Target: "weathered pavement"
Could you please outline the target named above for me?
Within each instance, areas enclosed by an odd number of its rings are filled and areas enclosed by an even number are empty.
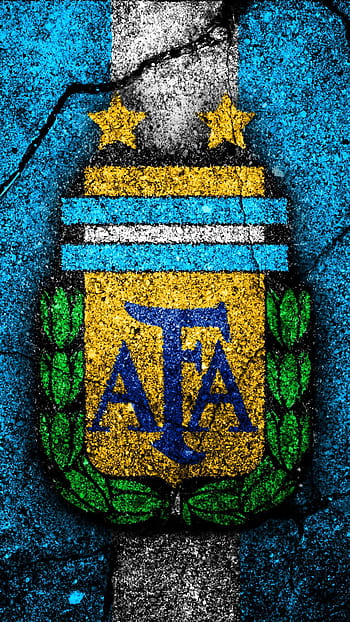
[[[347,447],[349,355],[345,346],[349,330],[345,319],[349,314],[349,223],[347,213],[349,199],[348,170],[349,150],[347,113],[349,8],[347,2],[281,2],[247,2],[239,24],[239,101],[242,108],[257,112],[256,122],[247,131],[247,143],[281,182],[284,195],[290,197],[296,263],[313,290],[317,339],[315,355],[317,363],[314,453],[302,492],[265,524],[240,535],[240,619],[285,622],[291,619],[317,621],[327,619],[343,622],[348,619],[348,476]],[[32,311],[41,279],[52,272],[57,231],[59,199],[95,150],[98,137],[86,114],[109,101],[109,95],[80,95],[67,99],[66,107],[58,109],[38,151],[33,150],[25,170],[3,199],[2,225],[5,239],[2,266],[4,313],[1,352],[3,364],[1,385],[4,402],[6,510],[2,526],[4,532],[2,618],[6,622],[54,620],[107,621],[112,609],[109,576],[111,565],[114,575],[114,616],[132,620],[145,611],[150,620],[182,611],[204,620],[207,612],[214,621],[215,580],[220,586],[217,609],[236,617],[237,592],[229,589],[237,579],[237,539],[211,534],[209,548],[203,551],[202,537],[171,535],[147,536],[143,560],[149,559],[146,584],[139,582],[139,598],[135,597],[135,567],[140,559],[136,536],[116,534],[112,545],[110,532],[75,513],[58,498],[42,465],[35,436],[34,370],[35,356]],[[3,181],[7,179],[66,87],[73,83],[105,83],[110,80],[111,30],[109,2],[62,2],[58,8],[46,2],[32,2],[30,12],[19,0],[3,3],[7,55],[4,64],[4,102],[2,110],[4,143]],[[156,148],[185,149],[192,132],[199,131],[194,144],[203,145],[204,135],[191,124],[194,96],[188,81],[194,66],[201,67],[199,94],[205,110],[215,93],[216,79],[203,80],[204,63],[219,62],[231,3],[225,3],[226,21],[219,20],[221,3],[189,3],[192,13],[190,23],[169,18],[166,39],[142,34],[156,32],[148,21],[132,35],[139,43],[139,59],[135,58],[127,30],[114,25],[112,67],[114,80],[126,80],[125,96],[136,107],[141,101],[154,115],[153,124],[144,129],[143,139]],[[186,80],[179,77],[173,88],[185,88],[184,102],[175,110],[178,120],[172,141],[166,121],[165,100],[155,102],[162,80],[147,88],[147,77],[167,79],[166,66],[181,68]],[[201,595],[210,581],[209,599],[205,606]],[[162,113],[159,127],[155,115],[158,104]],[[126,63],[117,62],[119,45]],[[177,582],[177,569],[185,575],[185,581]],[[198,4],[203,4],[203,13],[192,11]],[[157,609],[157,590],[163,595]],[[169,574],[157,571],[158,562]],[[225,79],[227,67],[217,73]],[[230,75],[232,93],[237,88]],[[185,568],[189,556],[192,572]],[[189,553],[184,560],[185,543]]]

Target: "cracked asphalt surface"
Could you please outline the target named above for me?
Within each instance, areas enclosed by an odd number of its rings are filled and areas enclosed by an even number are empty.
[[[349,70],[349,36],[350,10],[347,2],[207,2],[207,11],[188,28],[175,29],[173,43],[150,42],[139,56],[124,52],[127,71],[120,67],[111,75],[110,2],[62,2],[58,8],[38,1],[26,15],[22,1],[4,2],[6,64],[12,76],[4,81],[2,186],[3,270],[4,315],[1,351],[4,399],[6,511],[2,525],[4,531],[2,617],[5,622],[63,620],[173,620],[174,602],[178,617],[199,619],[283,622],[292,619],[345,621],[349,617],[347,554],[347,517],[349,506],[347,443],[349,358],[346,350],[349,328],[345,319],[349,311],[348,131],[346,93]],[[41,282],[53,272],[58,224],[57,206],[61,195],[76,184],[83,166],[95,155],[99,132],[87,122],[87,111],[105,107],[114,90],[156,107],[155,92],[149,85],[150,76],[161,75],[163,82],[189,59],[194,65],[207,56],[208,76],[213,52],[223,58],[239,21],[239,98],[244,109],[257,111],[257,123],[247,133],[251,156],[277,175],[283,194],[290,198],[296,269],[313,290],[316,337],[314,451],[300,492],[261,525],[242,534],[239,539],[211,533],[210,552],[199,565],[196,561],[204,541],[202,537],[159,534],[138,550],[137,535],[113,536],[108,529],[74,512],[56,496],[44,468],[35,436],[34,370],[27,362],[36,358],[32,311]],[[194,569],[184,583],[178,580],[185,566],[187,548]],[[150,562],[138,576],[135,590],[135,570],[142,557]],[[166,156],[177,158],[176,145],[172,142]],[[203,606],[203,592],[208,592],[208,606]],[[123,31],[125,51],[129,32]],[[199,151],[205,137],[198,134]],[[183,605],[182,592],[190,591]],[[130,21],[130,38],[136,36]],[[142,594],[144,576],[148,586]]]

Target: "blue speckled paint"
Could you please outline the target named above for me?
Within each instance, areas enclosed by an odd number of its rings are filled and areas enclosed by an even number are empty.
[[[273,270],[288,271],[288,247],[283,245],[240,245],[218,244],[205,245],[169,244],[116,245],[112,244],[104,245],[85,245],[79,246],[66,244],[62,246],[62,270],[107,271],[141,271],[145,270],[158,271],[176,270],[195,271],[245,271],[253,272],[259,270],[264,271]]]
[[[145,197],[141,198],[129,197],[114,198],[102,197],[83,197],[62,200],[62,221],[68,225],[77,223],[88,224],[109,224],[142,223],[156,224],[165,223],[216,224],[288,224],[287,202],[285,199],[226,197],[199,197],[177,198],[173,197],[151,198]]]
[[[86,593],[75,590],[74,590],[69,596],[68,600],[70,604],[76,605],[80,604],[83,599]]]
[[[0,608],[0,619],[7,622],[56,620],[101,621],[107,580],[109,532],[76,513],[55,493],[38,456],[36,432],[34,364],[36,355],[33,327],[33,312],[41,280],[52,272],[59,214],[59,200],[85,161],[98,141],[98,133],[86,114],[93,107],[105,105],[107,99],[78,95],[69,100],[34,157],[16,183],[1,202],[1,327],[0,338],[2,417],[2,476],[6,485],[5,506],[1,519],[3,584],[7,585]],[[23,2],[10,0],[1,4],[2,91],[1,106],[2,157],[0,167],[0,182],[14,171],[27,146],[37,134],[58,98],[71,82],[103,81],[108,79],[111,43],[109,1],[77,0]],[[69,594],[82,590],[86,595],[78,605],[69,603]]]
[[[255,2],[241,23],[239,54],[240,105],[257,113],[256,121],[247,128],[246,139],[267,167],[279,177],[284,193],[291,201],[291,220],[295,250],[294,256],[302,278],[310,284],[314,301],[317,340],[315,353],[316,379],[315,445],[306,487],[287,508],[288,520],[276,519],[242,535],[241,542],[242,620],[246,622],[286,622],[292,619],[318,622],[322,620],[346,621],[349,613],[349,587],[348,566],[349,532],[345,516],[349,509],[348,447],[349,427],[349,336],[350,290],[349,283],[350,235],[345,233],[349,223],[349,91],[349,52],[341,19],[322,6],[321,2],[294,2],[282,0],[276,2]]]

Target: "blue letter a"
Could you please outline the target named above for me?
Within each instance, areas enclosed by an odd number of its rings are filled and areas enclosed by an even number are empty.
[[[254,432],[257,428],[252,425],[245,407],[239,390],[226,357],[220,341],[216,343],[214,354],[208,370],[203,377],[202,383],[189,425],[189,430],[194,432],[199,431],[207,431],[209,428],[201,428],[199,425],[200,418],[207,404],[212,403],[212,404],[227,403],[232,404],[239,423],[238,427],[230,427],[228,431],[235,432]],[[212,386],[217,373],[220,373],[228,393],[211,393]]]
[[[122,403],[126,404],[131,403],[133,407],[139,423],[139,427],[129,426],[129,429],[147,432],[155,432],[159,430],[151,411],[146,395],[139,378],[126,343],[123,341],[98,409],[92,424],[88,429],[93,432],[100,431],[109,432],[110,428],[99,425],[102,418],[107,409],[109,403],[117,404]],[[122,380],[126,391],[122,393],[115,392],[115,386],[119,375]]]

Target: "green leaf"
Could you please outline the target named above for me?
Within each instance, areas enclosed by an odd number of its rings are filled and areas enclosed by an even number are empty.
[[[110,491],[107,482],[108,478],[104,475],[99,472],[91,463],[85,455],[82,455],[81,459],[78,463],[81,465],[81,469],[83,473],[85,472],[96,484],[107,498],[110,499]]]
[[[150,487],[136,481],[121,479],[112,479],[109,481],[112,494],[111,501],[114,510],[121,516],[117,518],[114,513],[114,521],[123,524],[132,524],[140,520],[144,521],[156,516],[164,520],[168,516],[170,509],[170,505],[168,500],[164,499]]]
[[[139,515],[140,520],[145,520],[142,516],[146,514],[146,520],[153,517],[157,515],[161,520],[166,520],[170,511],[170,506],[169,501],[161,497],[151,488],[139,482],[122,479],[118,479],[109,481],[112,493],[112,497],[111,501],[115,511],[124,515],[123,524],[138,522],[135,518],[135,516],[127,517],[127,514]]]
[[[187,520],[191,521],[191,513],[192,513],[207,521],[222,525],[234,525],[243,524],[242,516],[239,511],[240,509],[240,497],[242,486],[241,482],[233,478],[227,480],[212,482],[196,490],[188,500],[186,509],[185,509]]]
[[[64,499],[75,506],[87,512],[92,512],[95,508],[82,501],[74,492],[63,487],[60,483],[56,481],[55,484],[56,488]]]
[[[283,488],[286,483],[287,475],[285,471],[281,469],[277,469],[265,477],[263,477],[252,487],[247,496],[243,505],[244,512],[259,512],[273,507],[275,500],[282,491]]]
[[[292,353],[288,353],[283,357],[280,372],[280,390],[287,409],[292,408],[298,399],[300,391],[299,378],[299,373],[298,364],[295,355]]]
[[[45,452],[49,460],[52,461],[52,455],[50,442],[49,421],[49,417],[45,413],[41,413],[39,423],[39,432],[42,444]]]
[[[60,408],[62,408],[68,403],[70,392],[70,369],[67,355],[63,352],[55,352],[52,361],[52,369],[51,373],[52,391],[55,404]]]
[[[40,316],[43,330],[47,337],[52,342],[51,326],[50,309],[50,300],[48,292],[44,291],[41,297],[40,302]]]
[[[69,394],[69,402],[72,402],[77,396],[81,388],[82,383],[84,375],[84,365],[83,352],[80,350],[73,354],[70,361],[71,365],[71,386]]]
[[[159,512],[157,509],[153,512],[141,514],[109,514],[106,519],[113,524],[122,525],[132,525],[137,524],[141,522],[145,522],[151,519],[159,516]]]
[[[71,470],[65,473],[65,475],[69,482],[72,489],[83,502],[88,504],[95,510],[107,513],[109,508],[105,497],[99,489],[95,482],[93,482],[81,472],[72,468]]]
[[[243,486],[242,495],[242,499],[245,495],[250,494],[250,490],[261,481],[261,479],[265,477],[274,470],[274,466],[272,460],[267,455],[260,463],[257,468],[252,471],[252,472],[245,476]]]
[[[109,484],[112,490],[115,494],[126,492],[133,493],[152,494],[154,493],[153,489],[146,485],[139,482],[125,479],[110,479]]]
[[[268,324],[271,331],[274,336],[279,343],[281,343],[281,337],[279,329],[279,316],[278,311],[279,299],[276,293],[272,289],[271,292],[268,292],[266,300],[266,309]]]
[[[205,511],[211,514],[214,513],[231,511],[239,509],[239,495],[222,491],[214,493],[207,492],[200,494],[196,490],[196,494],[190,497],[188,501],[190,508],[194,511],[200,510]]]
[[[273,395],[277,401],[281,404],[282,401],[279,389],[279,360],[276,354],[271,352],[267,352],[267,381],[270,389]]]
[[[277,505],[281,503],[287,498],[295,491],[296,487],[296,482],[291,481],[293,482],[286,482],[284,486],[276,494],[273,498],[273,505]],[[270,509],[269,507],[265,507],[266,510]]]
[[[72,465],[82,450],[83,449],[84,433],[84,424],[85,416],[83,411],[72,416],[73,424],[73,447],[71,455],[68,466]]]
[[[300,452],[300,456],[301,458],[309,448],[311,443],[311,434],[312,430],[311,421],[311,416],[308,412],[302,418],[300,423],[301,427],[301,431]]]
[[[271,412],[266,412],[266,439],[272,454],[281,463],[281,458],[279,446],[279,434],[278,429],[279,419],[277,415],[274,411],[269,411]]]
[[[245,517],[242,513],[238,512],[230,512],[226,513],[222,512],[207,512],[196,509],[192,511],[203,520],[222,526],[239,526],[245,523]]]
[[[83,321],[83,295],[81,292],[75,291],[75,293],[70,296],[70,303],[72,308],[71,315],[71,324],[70,341],[72,341],[77,335],[82,325]]]
[[[51,308],[52,322],[52,332],[54,341],[58,348],[63,348],[69,338],[70,332],[70,309],[67,295],[62,287],[58,287],[54,294]]]
[[[192,497],[206,493],[215,494],[221,491],[230,491],[233,493],[239,494],[241,488],[241,484],[235,479],[232,478],[219,481],[211,482],[205,485],[198,489],[193,493]]]
[[[299,423],[293,411],[287,411],[285,414],[280,431],[280,446],[281,456],[284,464],[287,469],[291,471],[298,461],[299,457],[300,442],[299,437]]]
[[[299,297],[299,313],[300,319],[298,340],[304,335],[307,330],[309,326],[311,314],[311,298],[310,293],[304,290],[301,293]]]
[[[224,486],[221,490],[218,486],[219,482],[215,482],[211,485],[206,486],[196,491],[187,501],[189,512],[207,521],[222,525],[237,525],[243,522],[244,518],[240,511],[240,486],[235,486],[236,482],[234,480],[230,482],[231,489],[229,492]],[[227,485],[229,482],[223,482]]]
[[[192,522],[191,512],[190,511],[188,503],[186,500],[183,500],[181,510],[181,516],[184,522],[189,526],[191,526]]]
[[[121,514],[134,514],[141,515],[145,514],[151,517],[162,508],[164,502],[155,492],[146,494],[137,492],[135,493],[124,492],[124,493],[117,494],[112,497],[112,504],[115,511]]]
[[[301,358],[300,365],[300,379],[301,389],[300,393],[301,395],[305,392],[308,387],[310,381],[311,367],[311,362],[308,353],[304,352]]]
[[[52,451],[54,459],[60,469],[64,469],[69,462],[71,453],[70,444],[70,422],[66,413],[62,411],[58,411],[54,416],[51,429],[51,435]]]
[[[52,399],[51,386],[51,379],[52,359],[47,352],[44,351],[41,356],[40,363],[40,368],[39,372],[42,385],[44,389],[45,393],[49,399]]]
[[[282,300],[280,308],[281,328],[282,339],[287,348],[291,348],[294,344],[298,336],[299,318],[299,310],[296,297],[292,289],[288,289],[285,293]]]

